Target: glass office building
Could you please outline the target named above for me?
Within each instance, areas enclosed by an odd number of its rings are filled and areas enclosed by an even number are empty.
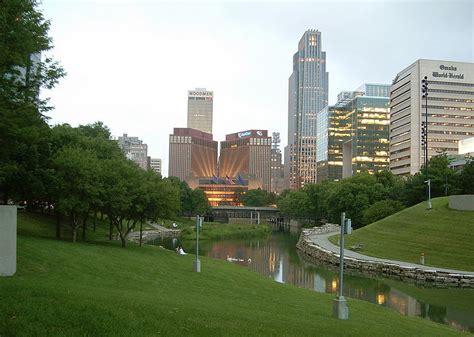
[[[383,97],[359,95],[354,95],[351,100],[328,107],[318,112],[318,145],[317,149],[318,165],[318,182],[326,180],[338,180],[350,176],[355,173],[365,172],[374,173],[388,168],[389,162],[389,97]]]

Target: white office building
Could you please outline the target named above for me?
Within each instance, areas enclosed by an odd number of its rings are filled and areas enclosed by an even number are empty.
[[[394,174],[401,175],[415,174],[420,170],[424,162],[424,154],[421,142],[421,127],[424,120],[426,109],[428,116],[428,159],[438,154],[445,153],[452,155],[458,154],[458,141],[474,136],[474,64],[470,63],[420,59],[415,62],[397,74],[391,86],[390,99],[390,169]],[[421,81],[426,75],[428,82],[428,97],[427,102],[421,98]]]

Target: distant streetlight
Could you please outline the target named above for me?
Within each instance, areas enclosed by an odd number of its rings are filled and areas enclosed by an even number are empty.
[[[431,182],[428,176],[428,100],[428,84],[429,84],[427,76],[424,76],[422,83],[422,96],[425,100],[425,121],[422,121],[422,127],[421,131],[422,141],[422,145],[424,149],[424,155],[425,177],[425,182],[427,185],[427,209],[432,209],[431,196]]]
[[[341,220],[340,243],[340,262],[339,285],[339,289],[337,298],[333,300],[333,317],[343,320],[348,320],[348,309],[346,301],[343,295],[343,277],[344,255],[344,236],[346,224],[345,214],[344,211],[341,215]]]
[[[198,215],[196,217],[196,259],[193,264],[193,268],[194,272],[201,272],[201,264],[199,258],[199,235],[200,227],[202,226],[203,218]]]

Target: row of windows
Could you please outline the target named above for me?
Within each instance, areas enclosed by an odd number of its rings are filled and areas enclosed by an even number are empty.
[[[427,91],[431,92],[444,93],[456,94],[461,95],[465,94],[470,95],[474,95],[474,91],[466,91],[454,90],[436,89],[430,89]]]
[[[474,99],[469,99],[453,98],[449,98],[433,97],[429,96],[428,99],[428,100],[439,101],[457,102],[470,103],[474,103]]]
[[[428,133],[431,134],[442,134],[459,135],[465,135],[470,136],[468,135],[474,136],[474,132],[470,132],[454,131],[450,131],[432,130],[428,130]]]
[[[439,126],[446,126],[463,127],[474,127],[474,125],[473,124],[469,124],[453,123],[449,123],[433,122],[429,122],[428,125]]]
[[[474,83],[464,83],[452,82],[440,81],[430,80],[429,79],[428,84],[444,85],[448,85],[461,86],[474,87]]]
[[[455,115],[447,114],[440,114],[428,113],[428,117],[434,117],[447,118],[464,119],[474,119],[474,115],[472,116]],[[423,112],[422,117],[425,117],[425,113],[424,114]]]
[[[468,107],[460,107],[446,106],[428,105],[427,107],[430,109],[450,110],[470,111],[474,111],[474,108]],[[426,105],[422,105],[423,110],[425,107],[426,109]]]

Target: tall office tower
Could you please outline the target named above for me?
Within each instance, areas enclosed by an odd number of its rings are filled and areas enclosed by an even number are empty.
[[[219,161],[219,176],[233,178],[244,175],[250,178],[255,178],[261,181],[261,188],[267,191],[271,191],[271,137],[267,136],[267,130],[248,130],[242,132],[226,135],[226,140],[221,142],[221,149]]]
[[[274,192],[278,194],[282,192],[285,187],[284,184],[284,171],[282,161],[282,154],[280,148],[280,132],[273,132],[272,135],[271,160],[271,192]]]
[[[137,137],[130,137],[129,138],[127,134],[123,134],[123,136],[119,136],[117,141],[120,148],[121,148],[127,159],[131,160],[138,164],[142,169],[146,170],[148,169],[147,150],[147,144],[144,144],[142,140]]]
[[[474,63],[468,63],[420,59],[415,62],[397,74],[391,86],[390,101],[390,169],[394,174],[401,175],[415,174],[420,170],[424,160],[424,153],[421,142],[421,126],[426,117],[425,113],[427,108],[428,116],[428,159],[440,153],[456,154],[458,150],[458,141],[474,136]],[[426,75],[428,80],[428,104],[421,97],[421,81]]]
[[[389,162],[388,150],[389,146],[389,97],[365,96],[365,90],[360,88],[350,95],[338,95],[342,98],[336,105],[326,107],[318,113],[318,130],[317,147],[318,169],[318,182],[326,180],[339,180],[363,171],[374,173],[388,168]],[[387,85],[366,84],[372,88],[371,94],[386,95]]]
[[[177,177],[181,180],[185,181],[187,179],[195,177],[211,177],[217,173],[217,151],[218,143],[213,140],[212,134],[189,128],[174,128],[174,132],[170,135],[169,142],[169,170],[168,175]]]
[[[187,123],[187,127],[190,128],[212,134],[213,106],[213,91],[207,91],[206,88],[197,88],[194,90],[188,90],[188,106]]]
[[[317,113],[328,105],[328,74],[326,70],[326,53],[321,50],[321,33],[316,30],[307,30],[298,43],[298,50],[293,57],[293,72],[289,79],[288,124],[288,144],[285,148],[285,171],[288,188],[296,189],[308,183],[315,183],[317,179],[316,144],[316,125]]]
[[[150,168],[155,172],[161,175],[162,173],[162,160],[158,158],[150,158]]]

